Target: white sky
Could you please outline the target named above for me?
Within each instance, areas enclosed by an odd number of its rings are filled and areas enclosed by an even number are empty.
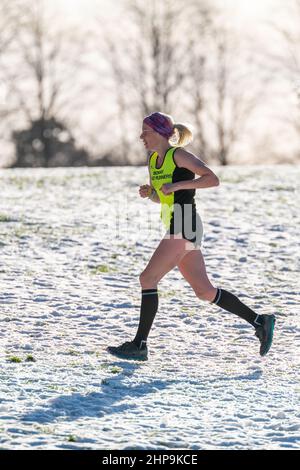
[[[232,22],[247,28],[252,28],[256,26],[258,21],[265,21],[275,17],[278,13],[278,8],[282,5],[284,0],[209,0],[211,4],[219,6],[224,12],[228,12],[228,16]],[[112,18],[119,13],[119,9],[122,2],[121,0],[51,0],[51,2],[47,2],[47,6],[61,13],[64,20],[68,18],[74,20],[82,21],[92,19],[95,14],[107,15]]]
[[[271,14],[274,10],[274,6],[277,2],[277,0],[220,0],[216,0],[216,3],[225,8],[232,11],[234,9],[241,18],[245,18],[251,20],[255,19],[264,18]]]
[[[277,7],[281,2],[277,0],[211,0],[211,4],[216,4],[226,11],[226,10],[242,21],[246,20],[250,21],[269,18],[276,13]],[[92,16],[98,9],[102,9],[112,15],[118,10],[118,6],[122,2],[119,0],[52,0],[51,3],[54,8],[63,12],[67,12],[71,17],[84,18]]]

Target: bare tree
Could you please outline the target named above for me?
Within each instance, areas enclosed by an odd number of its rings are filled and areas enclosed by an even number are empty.
[[[11,59],[13,44],[18,30],[19,22],[19,15],[21,0],[1,0],[0,3],[0,131],[1,153],[0,158],[1,166],[9,166],[12,154],[13,154],[13,147],[11,143],[11,134],[10,130],[13,122],[13,117],[18,107],[12,102],[10,95],[11,84],[9,80],[6,79],[7,64]]]
[[[18,22],[17,21],[18,7],[21,2],[14,0],[1,0],[0,5],[0,57],[2,57],[5,53],[16,35]]]
[[[206,91],[209,79],[208,74],[209,50],[208,46],[211,35],[213,20],[216,10],[205,2],[196,2],[192,3],[192,8],[190,22],[190,33],[188,41],[188,52],[186,60],[186,67],[187,71],[185,79],[186,90],[186,94],[190,99],[187,108],[196,125],[196,130],[193,145],[205,160],[210,157],[209,140],[207,133],[207,118],[206,114],[209,98]]]
[[[182,36],[178,32],[182,24],[183,13],[182,2],[171,0],[163,2],[152,0],[149,5],[142,1],[134,0],[129,0],[127,9],[131,14],[137,33],[136,40],[132,45],[132,57],[135,63],[134,72],[131,76],[132,85],[137,94],[137,98],[140,103],[140,112],[143,116],[154,110],[163,110],[170,112],[174,104],[174,94],[181,85],[184,78],[182,63],[186,50],[181,41]],[[189,8],[187,2],[184,8]]]
[[[18,27],[18,9],[20,2],[16,0],[1,0],[0,5],[0,115],[1,119],[5,118],[11,113],[11,109],[9,108],[7,99],[8,95],[9,85],[5,79],[5,63],[11,52],[10,47],[17,33]]]
[[[185,31],[183,18],[191,2],[187,1],[183,9],[183,2],[179,0],[167,0],[163,2],[152,0],[146,3],[141,0],[124,0],[124,14],[122,15],[123,27],[118,33],[117,37],[101,25],[104,46],[99,49],[100,55],[105,57],[110,66],[118,116],[117,120],[121,136],[121,154],[128,155],[128,143],[133,144],[129,138],[130,119],[141,121],[145,115],[158,110],[171,113],[176,103],[176,97],[185,78],[184,63],[188,45],[188,41],[182,41]]]
[[[245,58],[243,51],[239,44],[241,39],[236,37],[234,31],[228,30],[214,15],[210,15],[209,19],[204,22],[207,28],[195,29],[199,35],[198,41],[205,45],[204,49],[191,47],[190,56],[190,76],[189,80],[191,93],[193,98],[191,108],[196,121],[198,134],[195,141],[204,159],[208,160],[212,159],[223,165],[227,165],[237,143],[243,138],[243,134],[251,114],[261,102],[263,94],[263,87],[253,87],[254,78],[252,74],[252,66],[253,58],[249,57]],[[197,34],[194,39],[197,43]]]
[[[237,143],[241,140],[251,114],[261,102],[263,91],[252,86],[255,80],[254,76],[249,76],[253,72],[251,59],[243,57],[243,52],[239,46],[240,38],[236,37],[233,31],[226,30],[218,17],[218,11],[206,0],[167,0],[163,2],[152,0],[146,3],[141,0],[125,0],[126,9],[122,15],[122,28],[118,28],[118,36],[108,29],[102,28],[105,46],[98,49],[102,57],[105,57],[112,73],[112,81],[117,111],[117,116],[113,119],[119,129],[121,154],[128,155],[128,147],[135,148],[129,131],[133,120],[140,121],[146,115],[159,109],[171,114],[187,111],[190,120],[196,124],[195,140],[193,145],[205,160],[214,159],[223,165],[227,165]]]
[[[216,139],[216,144],[213,150],[214,155],[221,165],[227,165],[230,153],[240,136],[251,112],[254,108],[256,104],[256,97],[249,99],[245,97],[245,91],[241,85],[241,73],[236,74],[235,65],[233,59],[232,52],[237,53],[237,49],[235,46],[235,40],[228,31],[217,28],[213,36],[215,51],[216,65],[214,86],[215,88],[215,102],[214,111],[210,111],[210,118],[215,127]]]
[[[16,119],[25,124],[39,123],[40,133],[39,140],[43,148],[44,160],[46,167],[51,157],[51,150],[47,133],[47,123],[53,123],[53,120],[68,122],[68,115],[76,103],[78,107],[84,98],[83,90],[78,78],[82,59],[82,48],[79,41],[78,34],[71,31],[59,30],[55,23],[55,19],[47,14],[43,0],[36,0],[33,2],[23,1],[23,7],[19,14],[18,32],[14,38],[14,56],[5,69],[5,79],[10,85],[10,94],[15,104]]]
[[[284,76],[290,84],[291,91],[295,98],[295,112],[290,112],[288,117],[284,118],[300,136],[300,0],[291,0],[285,4],[284,7],[288,22],[287,27],[273,22],[268,22],[268,25],[277,33],[284,43],[284,52],[272,52],[268,54],[271,66],[276,72],[280,71],[280,76]]]
[[[110,85],[115,101],[117,112],[115,116],[111,115],[106,117],[106,121],[116,122],[117,132],[114,133],[117,138],[110,143],[111,147],[110,153],[115,156],[119,164],[124,164],[128,163],[128,150],[130,142],[129,137],[129,132],[127,124],[128,120],[128,112],[132,109],[128,106],[127,97],[127,80],[122,58],[122,52],[116,41],[114,39],[114,35],[107,33],[102,36],[103,41],[100,50],[99,49],[99,42],[97,39],[97,47],[101,54],[108,59],[111,79],[110,81]],[[96,72],[102,82],[104,82],[103,71],[96,68]],[[115,157],[111,156],[111,160],[113,161]],[[102,24],[102,34],[104,29]],[[103,92],[103,86],[100,91]],[[101,127],[103,128],[103,123]]]

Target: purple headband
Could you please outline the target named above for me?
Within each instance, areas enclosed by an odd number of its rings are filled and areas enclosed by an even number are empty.
[[[154,131],[158,133],[164,137],[168,139],[171,137],[174,131],[173,124],[171,127],[169,121],[165,116],[158,112],[155,112],[148,116],[144,119],[144,123],[151,127]]]

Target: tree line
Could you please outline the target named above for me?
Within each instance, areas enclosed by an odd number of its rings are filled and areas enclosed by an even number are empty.
[[[220,11],[210,2],[203,0],[148,0],[119,0],[120,20],[111,25],[100,12],[96,12],[93,24],[84,24],[82,28],[67,26],[54,14],[49,12],[43,0],[0,0],[0,129],[2,143],[9,142],[14,146],[14,156],[9,165],[15,167],[35,167],[144,164],[144,156],[139,144],[139,131],[143,117],[154,111],[162,111],[193,123],[196,131],[192,147],[205,161],[223,165],[229,164],[236,145],[243,139],[251,116],[262,106],[268,87],[278,70],[284,71],[296,99],[288,124],[300,135],[300,28],[291,30],[275,25],[265,25],[276,30],[286,47],[286,54],[263,55],[255,46],[251,48],[225,21]],[[291,0],[296,23],[300,25],[300,0]],[[89,127],[82,125],[83,117],[93,115],[97,125]]]

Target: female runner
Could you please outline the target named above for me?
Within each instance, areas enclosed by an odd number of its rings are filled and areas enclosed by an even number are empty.
[[[198,157],[183,148],[192,140],[192,132],[186,125],[175,123],[171,116],[159,112],[155,112],[144,118],[142,132],[140,137],[143,141],[146,148],[151,152],[148,161],[150,184],[141,186],[139,192],[140,196],[161,204],[161,217],[167,231],[140,277],[141,290],[142,294],[139,325],[134,339],[117,347],[108,346],[108,352],[119,358],[138,360],[148,360],[147,339],[158,309],[158,283],[168,272],[177,266],[183,276],[191,286],[198,298],[216,305],[229,312],[237,315],[252,325],[255,329],[255,335],[260,339],[260,356],[266,355],[271,347],[276,316],[256,313],[243,303],[235,295],[228,291],[214,286],[208,278],[201,249],[201,242],[203,231],[201,220],[197,212],[194,198],[196,190],[220,185],[219,180],[212,170]]]

